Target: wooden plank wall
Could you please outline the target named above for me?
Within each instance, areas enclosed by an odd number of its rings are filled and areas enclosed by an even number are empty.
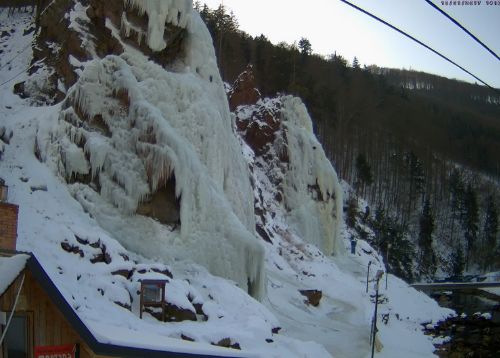
[[[33,346],[46,346],[70,344],[78,343],[80,346],[80,358],[105,358],[107,357],[95,355],[70,325],[65,318],[52,302],[43,289],[36,281],[28,270],[25,270],[25,279],[16,310],[16,313],[25,314],[31,317],[31,321],[33,336],[32,335]],[[0,310],[6,312],[10,312],[15,300],[21,281],[21,275],[0,298]]]

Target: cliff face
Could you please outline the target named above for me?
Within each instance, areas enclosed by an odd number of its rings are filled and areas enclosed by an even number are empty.
[[[265,241],[272,242],[274,237],[297,235],[305,241],[316,245],[326,254],[344,254],[344,249],[340,233],[342,220],[342,191],[335,171],[326,157],[322,148],[313,133],[311,120],[301,99],[290,96],[281,96],[271,99],[262,99],[255,85],[252,68],[248,67],[238,78],[229,92],[229,103],[235,111],[236,125],[239,134],[251,150],[246,154],[253,177],[256,221],[256,231]]]

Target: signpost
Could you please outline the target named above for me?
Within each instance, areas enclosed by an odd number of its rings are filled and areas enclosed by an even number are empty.
[[[168,280],[160,280],[143,279],[141,282],[140,309],[140,317],[142,320],[142,314],[145,307],[160,307],[162,311],[162,320],[165,321],[165,308],[166,304],[165,299],[165,286]]]
[[[68,344],[70,345],[48,346],[35,346],[34,351],[34,358],[78,358],[79,354],[78,353],[78,344]]]
[[[376,292],[375,299],[375,307],[374,316],[372,322],[372,329],[371,342],[372,346],[371,353],[371,358],[374,358],[375,342],[377,331],[377,310],[378,306],[379,288],[379,282],[382,277],[384,273],[382,270],[378,270],[375,279],[376,279],[375,288]]]

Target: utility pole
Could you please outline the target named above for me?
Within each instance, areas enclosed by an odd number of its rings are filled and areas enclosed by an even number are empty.
[[[372,263],[373,262],[369,261],[368,266],[367,272],[366,287],[366,293],[368,293],[368,285],[369,281],[370,267]]]
[[[382,270],[378,270],[375,279],[376,279],[375,288],[376,292],[375,299],[375,305],[374,316],[372,322],[372,327],[371,342],[372,346],[371,353],[371,358],[374,358],[375,342],[377,331],[377,311],[378,307],[379,287],[379,282],[382,277],[384,273]]]
[[[385,289],[387,290],[388,286],[388,280],[389,262],[389,252],[391,248],[391,244],[389,242],[387,246],[386,267]]]

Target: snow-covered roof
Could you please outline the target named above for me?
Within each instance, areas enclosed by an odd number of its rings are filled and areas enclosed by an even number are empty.
[[[34,255],[20,254],[10,257],[0,257],[0,295],[4,292],[23,270],[27,267],[35,279],[42,287],[53,303],[62,313],[72,327],[95,353],[98,354],[127,357],[163,357],[167,355],[171,357],[206,357],[250,357],[250,355],[235,350],[177,339],[169,338],[149,332],[142,332],[135,330],[128,326],[112,326],[103,324],[83,322],[79,315],[67,301],[51,278]]]
[[[0,278],[1,276],[0,285],[0,295],[2,295],[15,280],[20,274],[24,269],[29,256],[24,254],[20,254],[9,257],[0,257]]]

